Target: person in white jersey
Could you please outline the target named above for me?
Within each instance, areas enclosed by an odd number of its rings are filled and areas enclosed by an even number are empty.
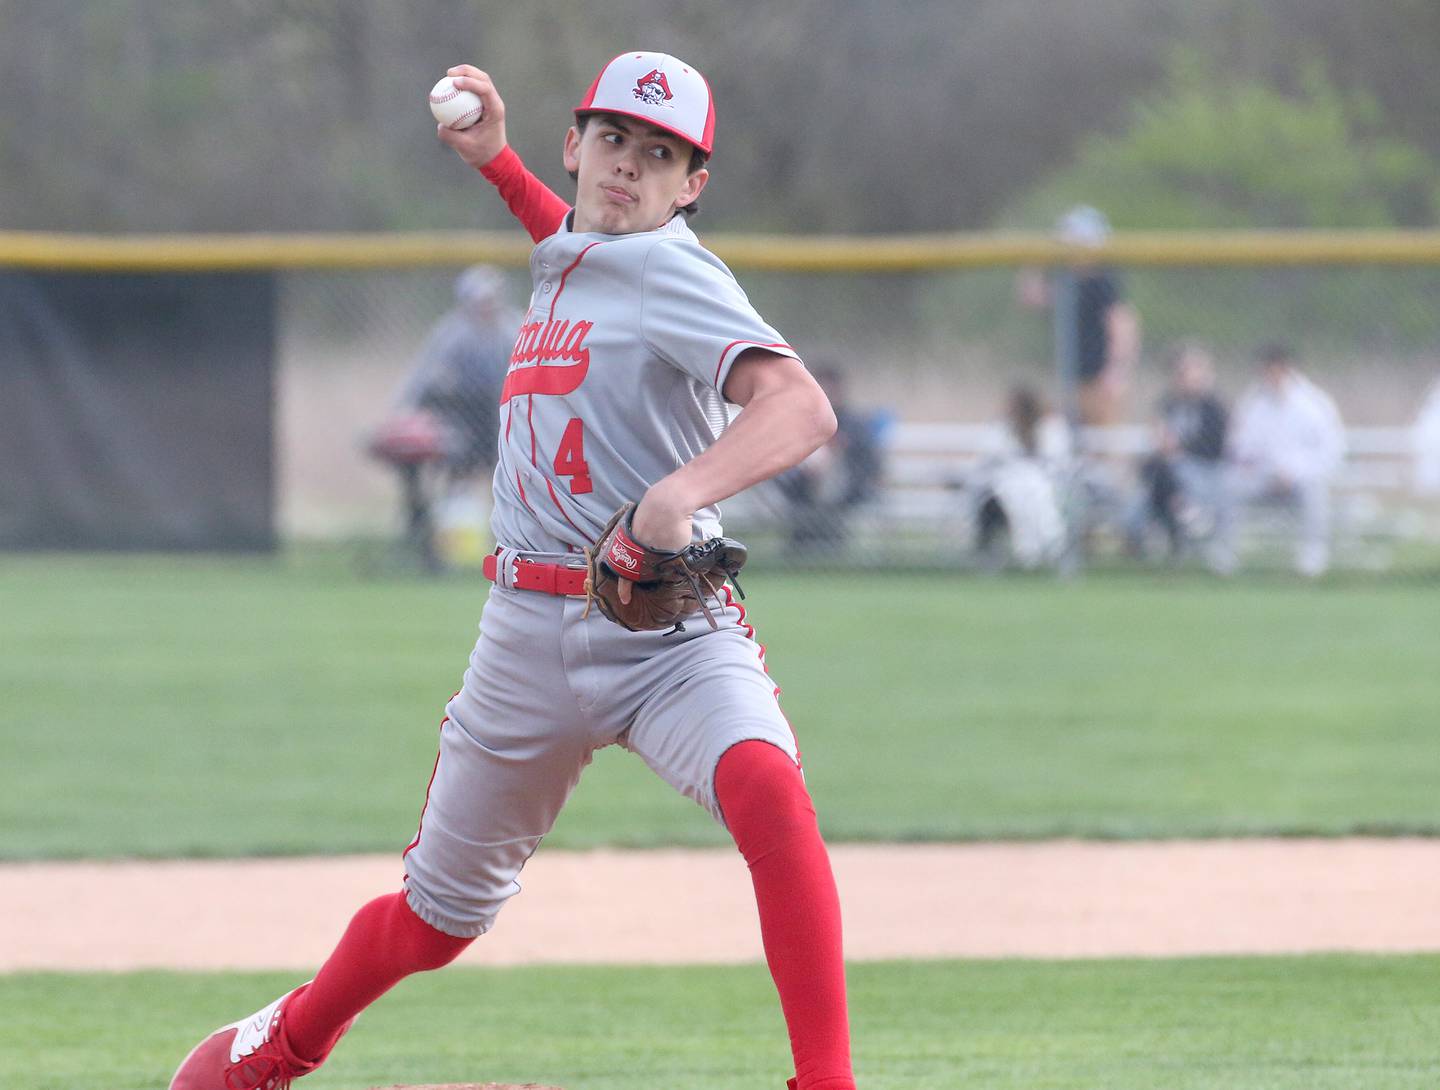
[[[672,550],[720,533],[718,502],[801,462],[835,432],[835,414],[795,352],[755,311],[727,268],[701,245],[686,222],[707,182],[716,116],[710,90],[697,69],[669,55],[641,51],[623,54],[606,64],[581,101],[564,139],[563,160],[578,184],[573,209],[530,174],[505,140],[505,106],[488,74],[468,65],[449,70],[456,86],[481,95],[484,120],[465,131],[438,130],[438,137],[492,182],[537,244],[531,259],[534,288],[502,392],[493,530],[500,547],[485,567],[494,582],[462,687],[446,707],[438,756],[416,836],[406,850],[403,888],[362,906],[314,979],[201,1041],[178,1068],[171,1090],[276,1090],[321,1064],[358,1013],[409,974],[446,965],[490,927],[596,748],[623,745],[727,828],[750,867],[765,955],[777,988],[795,1062],[790,1090],[853,1090],[839,904],[830,864],[801,771],[798,748],[745,611],[723,584],[707,603],[715,620],[668,633],[628,631],[585,606],[583,555],[621,504],[637,501],[631,529],[640,544]],[[744,408],[727,428],[724,401]]]
[[[1237,507],[1261,504],[1278,505],[1296,512],[1299,522],[1295,548],[1295,570],[1308,577],[1321,576],[1330,566],[1331,482],[1345,460],[1345,430],[1334,399],[1298,369],[1293,349],[1278,341],[1262,346],[1257,355],[1260,379],[1237,404],[1230,446],[1234,464],[1233,494],[1217,531],[1217,568],[1223,572],[1234,571],[1237,561]]]

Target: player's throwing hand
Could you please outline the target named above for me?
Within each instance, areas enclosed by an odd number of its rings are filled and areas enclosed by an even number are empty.
[[[483,109],[481,118],[475,125],[457,130],[437,124],[437,137],[456,152],[468,165],[478,169],[490,163],[508,145],[504,121],[505,105],[488,74],[472,65],[458,65],[448,69],[446,74],[452,78],[455,88],[472,92],[481,98]]]

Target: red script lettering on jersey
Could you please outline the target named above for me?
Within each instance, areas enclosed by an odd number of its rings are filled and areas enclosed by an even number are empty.
[[[510,366],[499,401],[504,404],[513,397],[530,394],[555,395],[569,394],[580,386],[588,372],[589,352],[582,342],[593,327],[593,322],[547,319],[544,323],[534,322],[522,326],[510,359]],[[546,364],[550,361],[564,361],[565,365]]]

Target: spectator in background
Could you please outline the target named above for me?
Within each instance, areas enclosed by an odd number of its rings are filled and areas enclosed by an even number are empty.
[[[845,375],[836,365],[824,361],[812,367],[811,372],[826,394],[836,415],[837,429],[832,439],[795,467],[776,478],[776,484],[790,505],[789,545],[792,551],[803,554],[839,550],[848,540],[850,514],[854,508],[875,496],[883,474],[882,437],[888,422],[883,413],[861,410],[852,404]]]
[[[401,478],[409,543],[427,569],[479,564],[488,538],[489,487],[497,457],[499,400],[520,318],[505,300],[503,276],[494,266],[478,265],[465,270],[455,281],[455,305],[436,322],[419,352],[390,415],[371,442],[370,453],[394,466]]]
[[[1230,450],[1235,461],[1234,498],[1238,504],[1270,503],[1287,506],[1297,511],[1300,525],[1294,561],[1298,571],[1313,578],[1328,570],[1330,555],[1330,486],[1344,456],[1344,427],[1333,399],[1297,369],[1294,352],[1284,343],[1271,343],[1257,352],[1260,379],[1237,406]],[[1235,521],[1229,518],[1221,528],[1219,566],[1224,572],[1235,569]]]
[[[1053,321],[1056,365],[1063,392],[1063,408],[1070,421],[1085,426],[1109,426],[1123,422],[1140,348],[1140,319],[1134,307],[1124,299],[1123,285],[1117,272],[1083,256],[1085,250],[1101,247],[1112,233],[1107,219],[1097,208],[1081,205],[1068,210],[1057,223],[1058,240],[1078,249],[1081,256],[1067,267],[1058,270],[1049,280],[1032,270],[1022,274],[1019,286],[1020,300],[1027,305],[1050,308]]]
[[[1413,425],[1412,442],[1415,459],[1415,491],[1421,495],[1440,495],[1440,380],[1436,380]]]
[[[1132,555],[1144,556],[1146,532],[1153,522],[1165,530],[1171,558],[1178,557],[1189,544],[1210,534],[1226,516],[1226,450],[1228,410],[1216,392],[1214,359],[1206,347],[1191,340],[1172,345],[1166,354],[1170,382],[1156,409],[1155,450],[1139,465],[1140,490],[1126,523],[1127,544]]]
[[[1049,410],[1039,392],[1028,384],[1016,384],[1008,394],[1004,428],[997,451],[979,465],[973,483],[976,549],[985,567],[1000,567],[1008,558],[1027,569],[1058,561],[1066,546],[1066,529],[1060,503],[1059,480],[1069,466],[1071,451],[1069,428],[1063,417]]]
[[[1072,455],[1072,445],[1064,418],[1050,408],[1039,391],[1028,383],[1017,383],[1008,391],[1002,437],[996,454],[1009,458],[1025,458],[1051,469],[1063,467]]]

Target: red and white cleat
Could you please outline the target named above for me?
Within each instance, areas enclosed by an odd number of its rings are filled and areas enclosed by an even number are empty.
[[[169,1090],[289,1090],[292,1080],[317,1069],[327,1056],[307,1062],[293,1056],[285,1046],[281,1030],[285,1007],[290,999],[308,986],[308,982],[276,1000],[250,1017],[221,1028],[200,1042],[182,1062],[171,1081]],[[341,1034],[351,1027],[347,1024]]]

